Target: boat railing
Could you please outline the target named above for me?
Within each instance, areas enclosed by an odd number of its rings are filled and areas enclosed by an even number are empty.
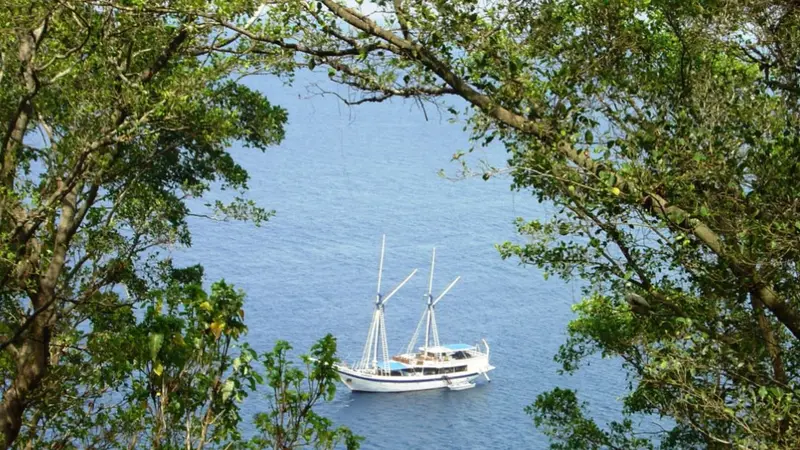
[[[477,356],[485,356],[488,358],[490,351],[489,346],[485,339],[481,339],[482,342],[476,343],[473,349],[469,350],[469,353],[474,354]]]

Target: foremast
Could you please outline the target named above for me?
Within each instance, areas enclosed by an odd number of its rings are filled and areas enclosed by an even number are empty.
[[[377,290],[375,302],[375,309],[365,345],[363,350],[361,359],[355,368],[358,370],[377,369],[379,353],[383,360],[383,366],[384,370],[389,370],[390,363],[385,322],[385,306],[389,299],[404,285],[413,277],[417,270],[415,269],[398,285],[388,294],[384,296],[381,292],[381,288],[383,264],[385,252],[385,235],[383,235],[381,249],[379,265]]]

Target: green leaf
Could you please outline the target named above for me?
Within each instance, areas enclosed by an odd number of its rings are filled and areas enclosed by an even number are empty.
[[[149,343],[150,357],[152,361],[156,361],[158,356],[159,351],[163,345],[164,337],[163,333],[151,333],[149,336]]]
[[[231,379],[227,379],[224,384],[221,393],[222,391],[222,399],[223,401],[227,401],[230,397],[232,393],[235,386],[235,382]]]
[[[759,398],[764,399],[768,394],[767,388],[764,386],[760,386],[758,390],[758,394]]]

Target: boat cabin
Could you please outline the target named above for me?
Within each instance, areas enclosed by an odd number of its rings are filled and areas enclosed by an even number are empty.
[[[448,374],[467,370],[466,361],[460,362],[477,356],[474,352],[478,352],[477,347],[467,344],[450,344],[425,348],[421,346],[417,353],[392,356],[389,367],[380,367],[382,374],[394,376],[413,375],[425,375]]]
[[[384,366],[378,368],[377,375],[390,376],[441,375],[463,372],[467,370],[468,365],[451,365],[439,367],[425,366],[416,366],[396,361],[390,361],[388,367]]]
[[[433,347],[428,347],[427,350],[423,347],[419,347],[419,352],[417,355],[427,359],[432,358],[441,360],[442,359],[447,359],[451,358],[458,359],[464,359],[472,357],[468,352],[476,350],[476,347],[468,344],[450,344],[446,345],[442,345]]]

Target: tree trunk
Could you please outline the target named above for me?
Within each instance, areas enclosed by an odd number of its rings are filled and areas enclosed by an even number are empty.
[[[13,182],[16,168],[16,152],[22,142],[32,114],[32,100],[39,90],[39,85],[34,67],[36,52],[47,28],[49,18],[48,14],[35,30],[18,34],[19,43],[18,56],[23,69],[21,74],[25,92],[18,105],[15,113],[10,120],[6,131],[3,136],[2,147],[0,147],[2,166],[0,170],[0,183],[3,187],[10,188]]]
[[[21,428],[27,401],[31,394],[40,384],[46,373],[49,363],[49,346],[51,329],[56,307],[54,303],[57,281],[64,267],[68,246],[76,228],[76,213],[77,193],[80,189],[80,183],[66,195],[62,203],[61,216],[56,233],[51,261],[46,270],[39,279],[38,288],[31,298],[34,310],[29,329],[21,338],[22,343],[16,355],[15,361],[17,371],[11,386],[3,395],[2,403],[0,403],[0,427],[4,448],[9,448],[17,437]]]
[[[11,386],[4,394],[0,409],[0,432],[3,436],[3,448],[9,448],[17,437],[21,428],[27,399],[32,391],[39,385],[47,370],[49,349],[50,332],[48,323],[52,314],[45,313],[37,316],[34,320],[19,351],[16,359],[17,373]]]

